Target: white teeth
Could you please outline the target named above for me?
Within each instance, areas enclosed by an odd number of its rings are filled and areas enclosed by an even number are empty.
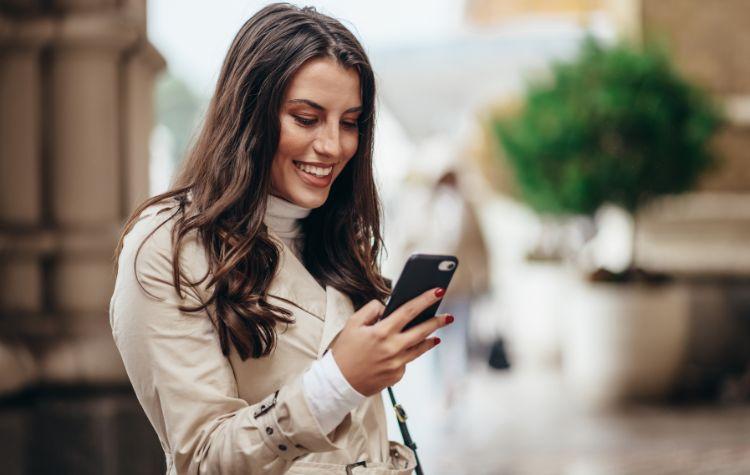
[[[323,168],[305,164],[298,162],[294,162],[297,167],[298,168],[305,172],[313,175],[317,177],[323,177],[327,176],[332,172],[333,166]]]

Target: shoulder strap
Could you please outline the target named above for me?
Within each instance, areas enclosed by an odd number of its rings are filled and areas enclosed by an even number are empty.
[[[387,387],[389,396],[394,409],[404,444],[411,449],[414,453],[416,461],[416,466],[415,471],[417,475],[423,475],[423,473],[416,450],[417,446],[415,442],[411,438],[406,421],[408,417],[405,411],[401,405],[397,403],[394,394],[392,387]]]

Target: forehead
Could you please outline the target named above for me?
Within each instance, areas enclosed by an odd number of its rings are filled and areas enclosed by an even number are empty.
[[[329,110],[344,110],[361,105],[359,76],[357,70],[353,68],[344,68],[331,58],[315,58],[304,63],[292,78],[285,95],[285,100],[296,99],[306,99],[314,101]]]

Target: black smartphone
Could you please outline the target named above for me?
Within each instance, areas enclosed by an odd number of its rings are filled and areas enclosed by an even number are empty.
[[[433,288],[440,287],[446,290],[458,265],[458,257],[447,255],[412,254],[407,261],[395,285],[386,305],[382,318],[386,317],[402,305],[423,293]],[[404,331],[435,316],[440,303],[439,301],[423,311],[405,326]]]

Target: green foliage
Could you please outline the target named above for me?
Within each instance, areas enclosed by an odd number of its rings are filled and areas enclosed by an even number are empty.
[[[493,133],[499,141],[514,172],[519,190],[527,203],[538,212],[557,214],[592,214],[605,202],[617,204],[632,212],[656,196],[686,191],[694,186],[701,173],[716,161],[709,147],[708,141],[721,123],[720,114],[705,94],[679,76],[673,68],[666,53],[653,45],[636,48],[623,43],[606,47],[588,38],[575,61],[553,65],[551,82],[532,84],[527,93],[525,105],[519,115],[493,121]]]
[[[196,131],[205,101],[193,93],[184,81],[170,74],[166,74],[157,81],[156,94],[156,121],[168,128],[175,140],[174,160],[176,165],[181,162]]]

